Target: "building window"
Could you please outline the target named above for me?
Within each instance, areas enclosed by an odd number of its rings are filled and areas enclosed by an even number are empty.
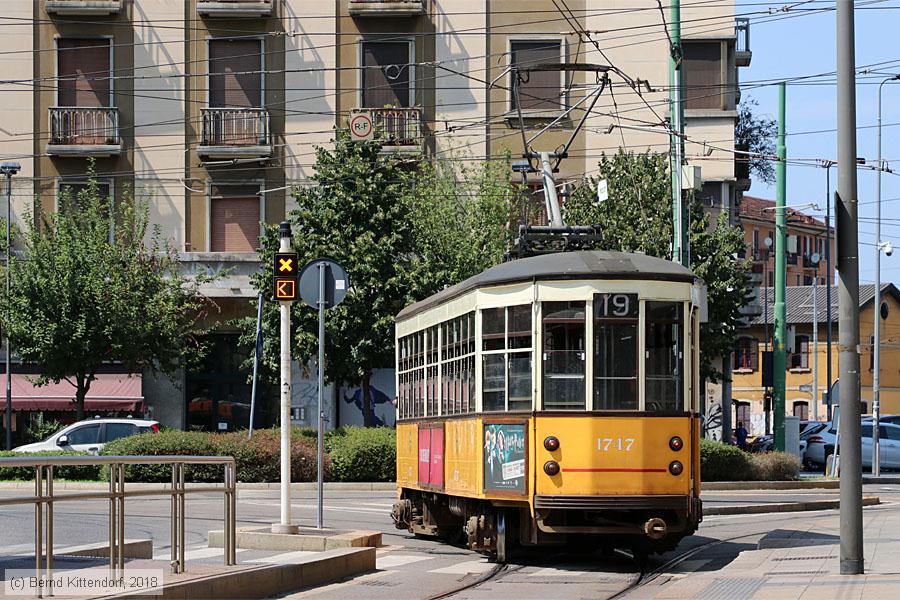
[[[733,366],[735,370],[748,370],[756,371],[758,368],[758,341],[749,337],[740,337],[738,341],[733,357]]]
[[[593,390],[593,410],[638,410],[638,328],[639,302],[636,294],[607,294],[594,294],[593,305],[594,321]]]
[[[542,389],[544,409],[585,409],[585,322],[586,303],[578,301],[570,302],[546,302],[542,303],[543,323],[543,382]]]
[[[528,73],[519,84],[519,95],[522,110],[559,110],[563,103],[562,92],[562,75],[557,69],[548,71],[537,71]],[[510,40],[510,65],[526,66],[544,63],[560,63],[562,59],[562,40]],[[510,110],[517,110],[515,94],[511,93]]]
[[[769,270],[771,271],[768,271],[768,287],[774,287],[775,279],[775,275],[774,271]]]
[[[759,237],[759,233],[760,233],[758,229],[754,229],[752,236],[752,247],[754,256],[757,256],[760,248]]]
[[[745,428],[750,429],[750,402],[736,402],[735,405],[735,421],[734,419],[735,426],[742,424]]]
[[[722,59],[723,44],[719,41],[705,42],[692,42],[683,42],[683,79],[685,91],[685,101],[684,108],[689,109],[726,109],[726,91],[725,66]]]
[[[214,108],[262,108],[263,79],[262,74],[262,39],[214,39],[209,41],[209,107]]]
[[[645,309],[646,333],[646,378],[645,387],[647,411],[681,411],[683,407],[683,335],[684,329],[683,304],[674,302],[646,302]]]
[[[63,107],[112,107],[112,90],[110,74],[111,66],[111,40],[101,38],[79,39],[60,38],[57,43],[58,53],[58,80],[57,105]]]
[[[408,108],[413,106],[412,75],[412,44],[408,41],[362,41],[362,55],[361,96],[363,108]]]
[[[805,335],[797,335],[795,338],[795,346],[794,351],[791,355],[791,362],[790,364],[792,369],[805,369],[809,368],[809,336]]]
[[[532,387],[531,383],[532,361],[532,346],[531,305],[521,305],[504,308],[486,309],[482,311],[482,343],[483,358],[482,387],[484,411],[522,410],[532,410]]]
[[[91,185],[88,180],[72,179],[63,179],[59,185],[57,196],[57,211],[70,211],[75,214],[82,212],[82,208],[86,202],[90,202],[89,194]],[[113,211],[112,181],[108,179],[97,179],[95,183],[100,202],[109,219],[109,240],[111,244],[114,240],[115,222],[112,217]]]
[[[793,416],[798,417],[802,421],[807,421],[809,414],[809,403],[805,401],[794,401],[793,404]]]
[[[211,252],[253,252],[258,249],[261,217],[260,210],[261,200],[258,185],[214,185],[211,189],[210,206],[209,211],[210,217],[209,228],[210,240],[209,247]]]

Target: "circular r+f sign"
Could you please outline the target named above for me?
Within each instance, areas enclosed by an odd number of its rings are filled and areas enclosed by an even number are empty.
[[[373,139],[374,130],[371,115],[368,113],[357,113],[352,116],[349,123],[351,138],[354,141],[367,141]]]

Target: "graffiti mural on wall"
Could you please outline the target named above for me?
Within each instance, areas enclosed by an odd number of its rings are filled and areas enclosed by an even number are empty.
[[[395,391],[394,369],[381,369],[373,372],[370,385],[372,416],[372,424],[376,426],[395,426],[395,406],[393,402]],[[360,385],[341,387],[340,393],[343,400],[340,410],[340,425],[364,425],[364,408],[362,390]]]

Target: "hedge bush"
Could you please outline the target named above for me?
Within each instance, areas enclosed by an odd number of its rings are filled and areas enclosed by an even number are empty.
[[[336,480],[352,482],[367,481],[394,481],[396,470],[396,435],[394,429],[385,427],[376,428],[348,427],[337,430],[326,437],[325,444],[332,461],[333,472]]]
[[[54,479],[79,480],[99,480],[101,476],[101,467],[87,465],[83,466],[73,465],[74,466],[54,467]],[[35,475],[34,467],[12,467],[10,468],[0,468],[0,480],[33,480]],[[21,458],[32,456],[89,456],[90,453],[69,451],[48,451],[25,453],[6,451],[0,451],[0,457]]]
[[[129,455],[152,456],[159,455],[198,456],[231,456],[235,459],[238,482],[270,482],[280,480],[280,431],[276,429],[255,430],[252,440],[247,438],[247,432],[225,433],[167,431],[137,435],[119,439],[107,445],[102,453],[106,455]],[[305,436],[294,434],[291,447],[292,481],[314,481],[316,477],[316,456],[315,443]],[[132,481],[157,482],[167,482],[171,480],[171,465],[133,465],[126,467],[126,479]],[[223,475],[223,467],[216,465],[185,465],[185,480],[192,482],[221,482]],[[328,481],[331,476],[331,461],[325,456],[325,476]]]
[[[753,479],[760,481],[768,481],[775,480],[780,481],[795,480],[799,479],[799,473],[801,469],[801,463],[799,459],[792,454],[783,452],[773,452],[769,453],[752,455],[750,460]]]
[[[751,468],[750,455],[734,446],[707,439],[700,439],[700,454],[701,464],[700,473],[702,481],[739,481],[751,479],[753,475]]]

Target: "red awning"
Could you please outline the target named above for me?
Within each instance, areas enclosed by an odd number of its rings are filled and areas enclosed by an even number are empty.
[[[99,374],[92,382],[85,401],[85,411],[127,411],[131,412],[143,410],[143,400],[140,375],[108,374]],[[74,411],[75,387],[66,381],[62,381],[58,384],[50,383],[39,388],[31,383],[28,375],[13,373],[11,382],[13,411]]]

